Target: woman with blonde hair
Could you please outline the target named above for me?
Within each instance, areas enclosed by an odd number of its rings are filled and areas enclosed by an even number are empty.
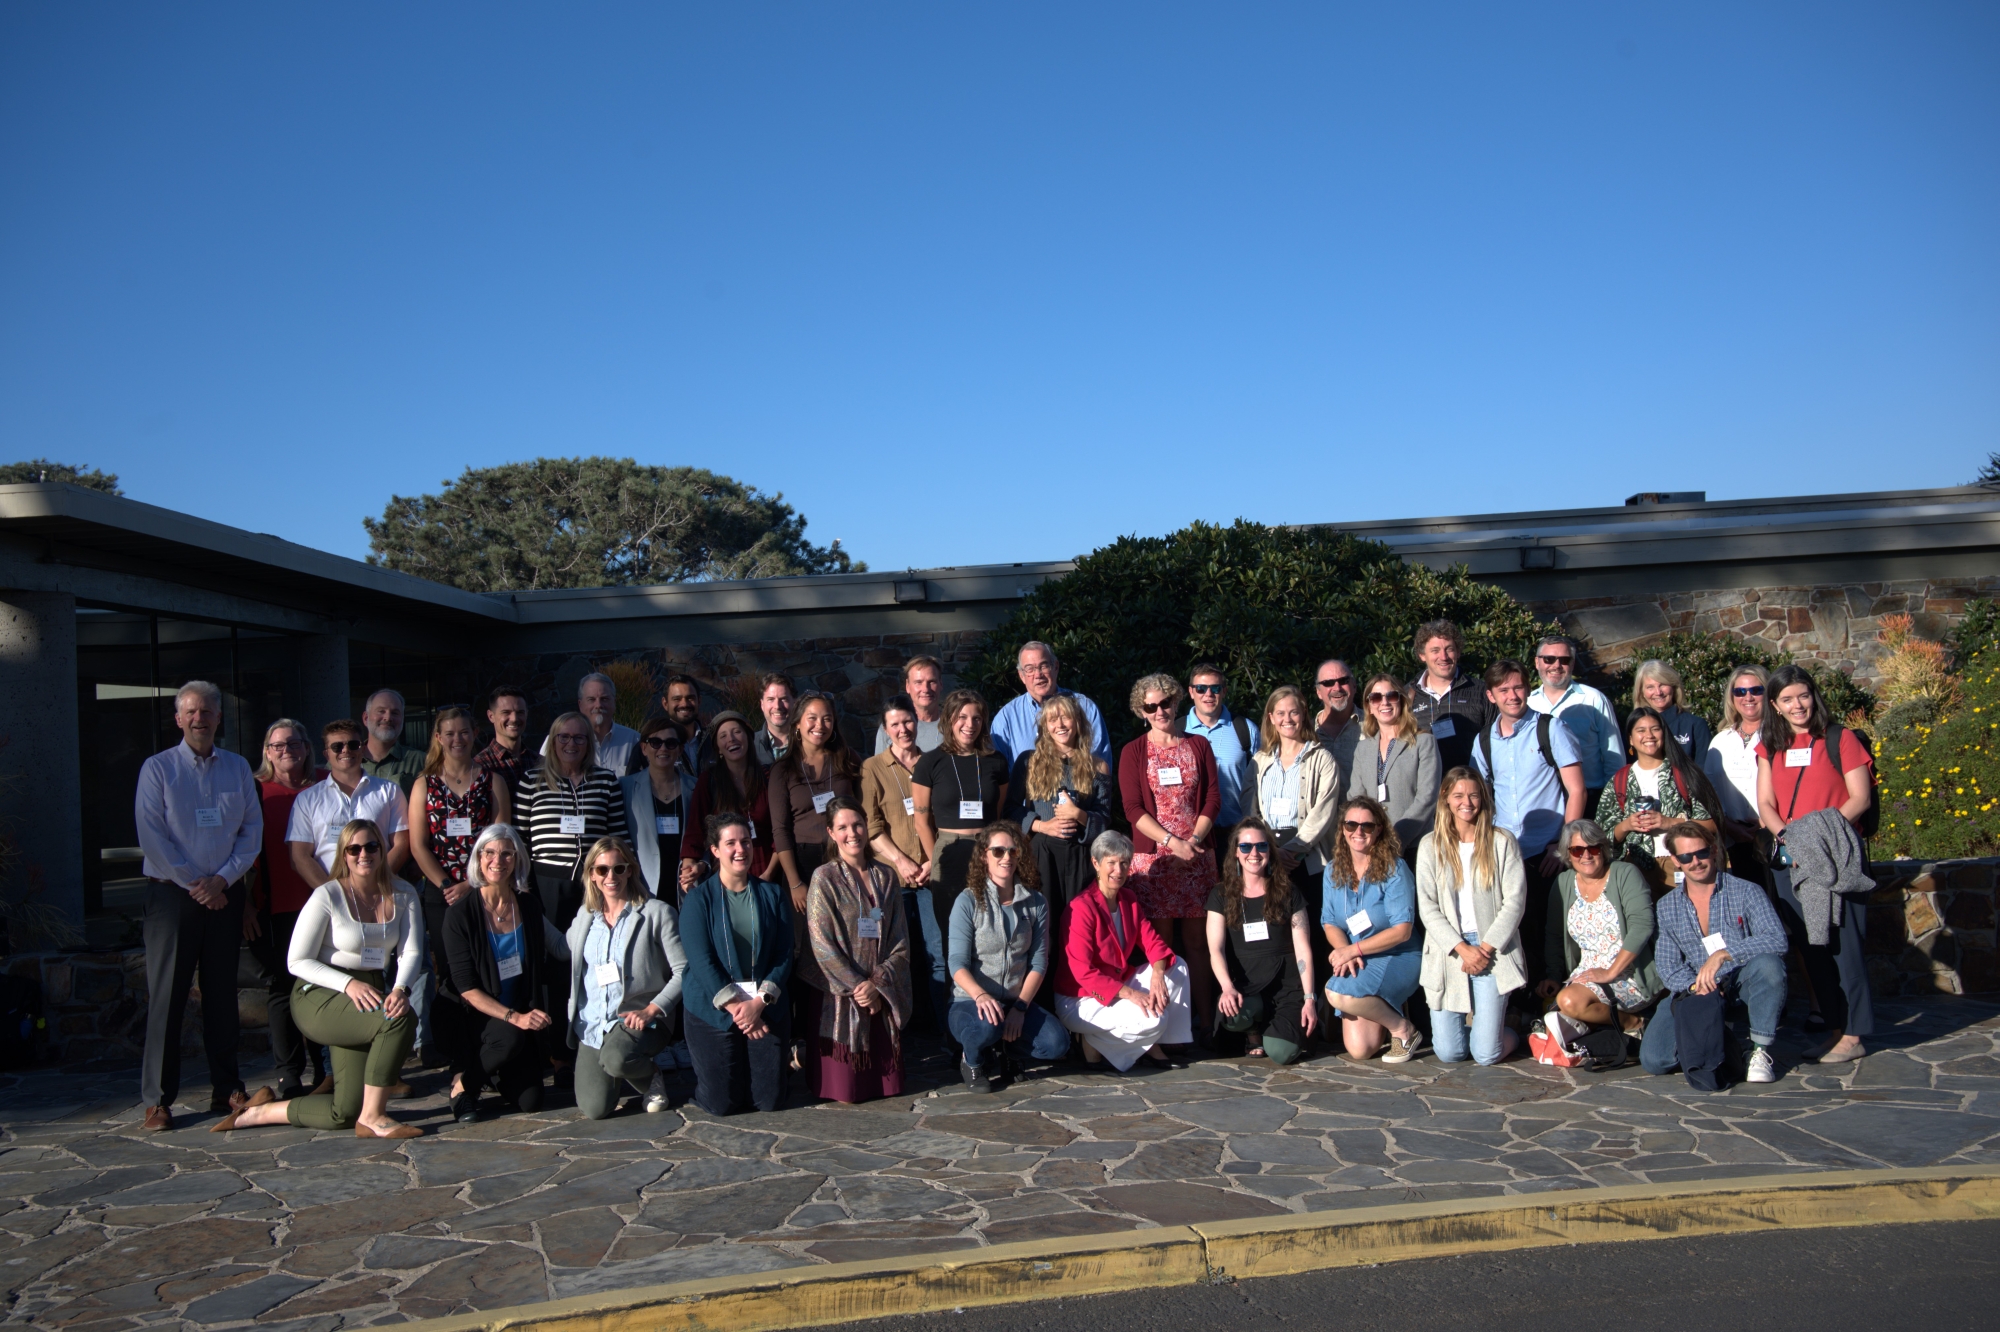
[[[1339,813],[1341,837],[1326,867],[1321,922],[1330,949],[1326,1001],[1343,1017],[1342,1034],[1349,1059],[1371,1059],[1386,1037],[1390,1043],[1382,1062],[1399,1064],[1415,1057],[1422,1047],[1422,1032],[1402,1011],[1420,979],[1420,946],[1415,937],[1416,891],[1409,867],[1402,861],[1400,844],[1381,804],[1368,796],[1345,801]]]
[[[1669,663],[1658,659],[1649,659],[1638,666],[1634,673],[1633,702],[1635,706],[1648,706],[1659,712],[1667,729],[1692,764],[1699,769],[1704,765],[1711,739],[1710,726],[1704,718],[1685,709],[1681,695],[1683,679],[1679,671]]]
[[[586,876],[583,906],[567,932],[566,945],[574,962],[568,1002],[568,1043],[576,1053],[575,1092],[578,1106],[588,1119],[603,1119],[617,1107],[621,1078],[643,1097],[647,1113],[663,1112],[670,1104],[664,1075],[653,1063],[672,1037],[687,963],[674,908],[650,893],[634,850],[623,838],[598,838],[585,856]]]
[[[1437,806],[1440,771],[1439,750],[1433,737],[1411,715],[1405,690],[1393,675],[1380,672],[1366,679],[1360,698],[1362,741],[1357,745],[1345,793],[1348,799],[1369,795],[1384,806],[1406,854],[1413,854],[1420,839],[1429,831]]]
[[[1178,707],[1187,694],[1180,680],[1171,674],[1157,673],[1140,678],[1130,691],[1129,706],[1146,725],[1146,731],[1125,746],[1119,760],[1119,784],[1135,850],[1131,863],[1130,892],[1155,927],[1188,963],[1196,1028],[1205,1033],[1212,1020],[1213,981],[1206,944],[1206,900],[1217,879],[1216,862],[1207,841],[1220,808],[1219,770],[1207,740],[1183,733]]]
[[[1008,785],[1014,803],[1008,817],[1018,820],[1032,852],[1023,859],[1033,862],[1053,920],[1061,918],[1071,900],[1094,879],[1088,848],[1109,823],[1109,766],[1091,752],[1095,738],[1087,718],[1073,696],[1056,693],[1045,702],[1038,716],[1035,747],[1016,758]]]
[[[1758,664],[1738,665],[1723,684],[1721,695],[1723,726],[1712,738],[1702,766],[1717,797],[1718,828],[1726,848],[1729,872],[1771,889],[1769,866],[1761,848],[1757,756],[1767,706],[1769,672]]]
[[[1420,976],[1432,1017],[1432,1038],[1440,1061],[1460,1062],[1469,1055],[1483,1066],[1501,1062],[1515,1050],[1519,1039],[1504,1023],[1508,994],[1527,985],[1526,960],[1519,933],[1527,891],[1525,871],[1515,838],[1494,825],[1492,803],[1483,780],[1470,768],[1458,767],[1446,774],[1436,806],[1433,831],[1421,840],[1416,858],[1417,907],[1425,932]]]

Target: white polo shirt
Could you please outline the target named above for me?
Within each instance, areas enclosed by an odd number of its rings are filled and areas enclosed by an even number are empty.
[[[333,858],[342,826],[356,818],[374,820],[386,840],[407,829],[407,801],[398,783],[363,773],[352,795],[342,792],[331,776],[300,793],[293,804],[286,834],[286,841],[311,843],[323,868],[333,873]]]

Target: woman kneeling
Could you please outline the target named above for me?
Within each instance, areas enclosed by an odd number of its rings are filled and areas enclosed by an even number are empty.
[[[1091,852],[1096,881],[1070,904],[1064,950],[1059,954],[1056,977],[1057,1011],[1066,1026],[1083,1037],[1086,1064],[1109,1063],[1122,1072],[1142,1057],[1158,1068],[1174,1066],[1161,1045],[1191,1042],[1187,963],[1177,958],[1134,899],[1123,894],[1132,865],[1132,843],[1121,833],[1106,831],[1094,841]],[[1133,971],[1128,960],[1136,947],[1148,963]]]
[[[1389,1037],[1384,1063],[1402,1063],[1414,1057],[1422,1047],[1422,1033],[1402,1010],[1420,981],[1420,946],[1415,937],[1415,882],[1408,867],[1400,858],[1400,844],[1380,803],[1365,797],[1346,801],[1338,816],[1340,836],[1325,871],[1321,920],[1327,941],[1332,945],[1326,1001],[1343,1016],[1343,1039],[1350,1059],[1370,1059]]]
[[[573,962],[568,1010],[570,1046],[577,1051],[575,1092],[579,1108],[591,1119],[603,1119],[617,1107],[620,1078],[645,1097],[647,1113],[667,1110],[669,1101],[664,1074],[654,1066],[654,1057],[668,1044],[683,985],[686,960],[673,907],[648,895],[633,851],[620,837],[599,838],[585,857],[584,903],[565,940]]]
[[[1254,815],[1239,824],[1223,845],[1227,856],[1221,882],[1210,894],[1207,906],[1207,935],[1212,967],[1220,985],[1216,1027],[1232,1032],[1259,1033],[1247,1043],[1246,1053],[1286,1064],[1297,1059],[1305,1041],[1315,1030],[1317,1005],[1308,1002],[1313,964],[1309,919],[1303,903],[1296,902],[1288,875],[1274,867],[1275,846],[1272,830]]]

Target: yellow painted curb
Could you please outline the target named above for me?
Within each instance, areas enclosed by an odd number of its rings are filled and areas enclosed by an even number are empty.
[[[770,1332],[903,1314],[1192,1284],[1206,1280],[1280,1275],[1417,1258],[1551,1246],[1756,1231],[2000,1218],[2000,1167],[1834,1172],[1660,1185],[1640,1185],[1310,1213],[967,1249],[963,1253],[795,1268],[632,1289],[403,1325],[410,1332]]]

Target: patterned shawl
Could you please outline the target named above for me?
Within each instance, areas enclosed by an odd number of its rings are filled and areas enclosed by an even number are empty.
[[[913,1011],[908,937],[901,890],[894,872],[878,861],[859,873],[835,857],[814,870],[809,889],[805,916],[812,947],[800,964],[808,982],[825,994],[820,1025],[821,1054],[843,1059],[858,1069],[869,1067],[870,1014],[854,1001],[851,994],[860,982],[869,981],[886,997],[891,1011],[885,1016],[894,1059],[900,1055],[900,1032]],[[880,938],[862,938],[860,924],[865,917],[879,920]]]

